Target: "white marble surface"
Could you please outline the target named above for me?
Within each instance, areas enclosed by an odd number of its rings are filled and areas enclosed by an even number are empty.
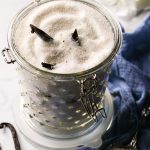
[[[0,123],[3,122],[9,122],[13,124],[16,128],[15,122],[13,118],[12,108],[12,104],[18,97],[19,99],[18,92],[19,94],[17,83],[17,75],[15,71],[15,65],[7,65],[4,61],[0,54]],[[4,0],[0,2],[0,21],[1,19],[0,28],[0,51],[5,47],[7,47],[7,33],[9,25],[12,19],[17,12],[26,5],[30,3],[32,1],[30,0]],[[3,150],[14,150],[14,149],[10,133],[8,130],[0,130],[0,145],[2,146]],[[121,21],[126,27],[127,30],[130,31],[142,21],[145,14],[141,16],[130,21],[130,25],[127,21]],[[25,139],[20,137],[20,132],[19,134],[22,150],[37,150],[37,148],[34,148],[32,145],[25,141]]]
[[[13,124],[16,128],[15,122],[13,118],[12,107],[12,103],[17,99],[15,98],[19,98],[18,93],[19,92],[17,86],[17,76],[14,65],[8,65],[6,64],[0,54],[0,123],[3,122],[9,122]],[[0,47],[0,51],[5,47],[7,47],[7,32],[12,19],[13,19],[14,15],[23,7],[31,2],[31,0],[5,0],[0,2]],[[0,130],[0,144],[3,150],[14,150],[14,148],[12,138],[9,130],[7,129],[5,130]],[[35,148],[30,144],[23,138],[21,138],[20,139],[22,150],[37,150],[37,148]],[[19,136],[20,138],[20,133],[19,132]]]

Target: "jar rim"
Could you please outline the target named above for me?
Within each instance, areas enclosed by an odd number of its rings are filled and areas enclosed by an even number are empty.
[[[54,73],[43,70],[34,66],[28,62],[22,57],[19,54],[13,40],[14,30],[15,32],[16,23],[19,19],[25,15],[27,15],[28,12],[37,6],[38,6],[51,1],[55,1],[53,0],[42,0],[42,2],[33,2],[31,3],[19,12],[14,18],[10,26],[8,33],[8,45],[17,63],[22,67],[28,71],[35,75],[40,75],[41,77],[48,78],[60,78],[69,79],[83,77],[89,74],[93,74],[94,72],[98,71],[103,68],[109,65],[115,57],[121,46],[122,40],[122,34],[120,25],[118,22],[107,9],[98,2],[95,0],[78,0],[81,2],[92,5],[100,11],[104,15],[111,25],[114,33],[114,39],[115,37],[114,45],[113,49],[109,56],[103,61],[97,65],[89,69],[85,70],[81,72],[71,73],[70,74]],[[60,0],[56,0],[58,1]],[[71,0],[73,1],[75,0]]]

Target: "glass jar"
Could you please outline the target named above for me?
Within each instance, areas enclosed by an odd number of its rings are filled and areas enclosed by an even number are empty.
[[[103,121],[108,119],[108,114],[110,110],[108,109],[107,102],[104,97],[106,89],[108,76],[110,72],[110,67],[120,47],[122,37],[120,27],[117,22],[106,9],[97,2],[92,0],[78,0],[81,2],[90,5],[96,9],[107,18],[111,25],[114,33],[115,41],[115,46],[112,52],[107,59],[100,64],[96,66],[91,69],[81,72],[72,74],[59,74],[47,72],[39,69],[33,66],[26,61],[17,51],[14,42],[14,35],[16,28],[17,24],[34,8],[38,6],[51,1],[52,0],[47,0],[43,1],[33,2],[17,14],[10,27],[8,35],[8,42],[9,48],[2,51],[4,57],[8,56],[6,60],[7,63],[17,63],[17,69],[20,78],[19,81],[21,92],[21,97],[20,106],[19,106],[23,113],[26,123],[34,130],[40,134],[53,138],[65,139],[72,138],[76,138],[87,134],[92,131],[100,125]],[[107,129],[113,115],[111,111],[111,116],[105,130]],[[7,60],[9,56],[10,60]]]

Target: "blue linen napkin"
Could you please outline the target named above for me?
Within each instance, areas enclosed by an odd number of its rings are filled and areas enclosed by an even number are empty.
[[[142,150],[150,150],[150,115],[145,118],[144,121],[141,121],[141,114],[143,109],[150,100],[150,15],[139,28],[132,33],[123,33],[123,44],[120,52],[118,56],[114,62],[112,66],[112,72],[109,78],[109,89],[114,98],[114,104],[115,110],[113,123],[110,129],[102,136],[103,141],[103,145],[96,150],[106,150],[110,145],[125,146],[130,143],[134,136],[137,135],[137,149]],[[83,150],[95,150],[97,149],[85,148],[80,149]]]

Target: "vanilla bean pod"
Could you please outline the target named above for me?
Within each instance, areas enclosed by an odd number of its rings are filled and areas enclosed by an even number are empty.
[[[81,46],[81,42],[79,38],[77,29],[76,28],[73,34],[72,32],[72,39],[76,42],[77,42],[79,46]]]
[[[15,148],[15,150],[21,150],[20,143],[19,142],[17,133],[13,125],[9,123],[1,123],[0,125],[0,129],[6,128],[10,129],[13,139]]]
[[[38,36],[39,37],[46,42],[49,42],[55,40],[45,32],[37,27],[31,24],[30,25],[31,29],[31,33],[36,33]]]

